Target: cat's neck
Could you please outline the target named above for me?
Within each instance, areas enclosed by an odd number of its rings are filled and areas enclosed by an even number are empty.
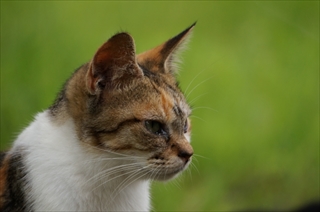
[[[12,151],[14,151],[18,148],[24,149],[25,155],[25,164],[27,168],[27,177],[30,184],[30,191],[31,199],[37,200],[33,203],[35,209],[39,210],[62,209],[60,210],[78,211],[123,210],[142,211],[149,210],[149,182],[145,180],[140,180],[133,177],[134,171],[128,168],[126,164],[130,163],[130,158],[106,152],[89,148],[78,140],[73,120],[69,118],[59,123],[52,121],[51,116],[48,111],[46,111],[37,115],[36,120],[20,134]],[[59,206],[54,204],[59,202]],[[98,155],[96,151],[100,151]]]

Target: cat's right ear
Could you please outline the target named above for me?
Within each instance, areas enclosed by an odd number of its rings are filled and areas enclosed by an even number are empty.
[[[188,42],[192,31],[196,23],[195,23],[174,37],[170,39],[162,44],[152,49],[142,53],[137,56],[138,63],[154,73],[171,74],[175,75],[178,72],[177,63],[179,63],[179,54],[184,48]]]
[[[90,94],[94,95],[100,93],[100,91],[106,87],[111,90],[117,88],[119,88],[130,82],[133,77],[139,77],[143,76],[143,72],[136,63],[135,48],[134,42],[132,37],[127,33],[118,33],[112,37],[105,43],[99,48],[89,65],[89,69],[86,76],[86,83],[87,89]]]

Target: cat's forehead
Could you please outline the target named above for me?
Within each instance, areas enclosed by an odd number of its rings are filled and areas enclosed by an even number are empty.
[[[149,103],[153,105],[152,108],[157,108],[158,112],[167,119],[171,119],[172,120],[177,118],[184,119],[190,115],[191,110],[187,102],[174,77],[167,75],[159,74],[155,74],[144,69],[144,74],[145,80],[148,85],[149,92],[150,98],[148,98],[150,102]]]
[[[168,89],[163,89],[161,92],[161,99],[163,104],[162,106],[173,112],[175,116],[184,117],[189,116],[191,112],[190,108],[185,99],[183,95],[179,89],[174,90],[171,88],[166,88]]]

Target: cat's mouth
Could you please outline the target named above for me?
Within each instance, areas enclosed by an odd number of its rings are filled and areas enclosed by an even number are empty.
[[[186,162],[182,162],[168,163],[164,163],[160,165],[157,163],[151,165],[151,169],[150,171],[149,178],[153,180],[166,181],[172,179],[176,177],[183,171],[188,167],[191,162],[191,158]]]

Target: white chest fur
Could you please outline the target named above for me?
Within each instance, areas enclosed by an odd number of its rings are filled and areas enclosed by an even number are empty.
[[[122,160],[111,160],[114,156],[106,154],[102,157],[98,157],[85,149],[77,138],[72,120],[70,120],[59,126],[53,123],[50,119],[47,111],[38,114],[35,121],[21,133],[15,142],[12,151],[22,148],[26,150],[25,159],[25,163],[28,173],[27,179],[29,183],[28,196],[33,204],[34,210],[39,211],[149,211],[149,182],[145,180],[136,180],[120,188],[121,182],[127,179],[128,175],[123,174],[115,179],[107,174],[107,170],[111,170],[120,164]]]

